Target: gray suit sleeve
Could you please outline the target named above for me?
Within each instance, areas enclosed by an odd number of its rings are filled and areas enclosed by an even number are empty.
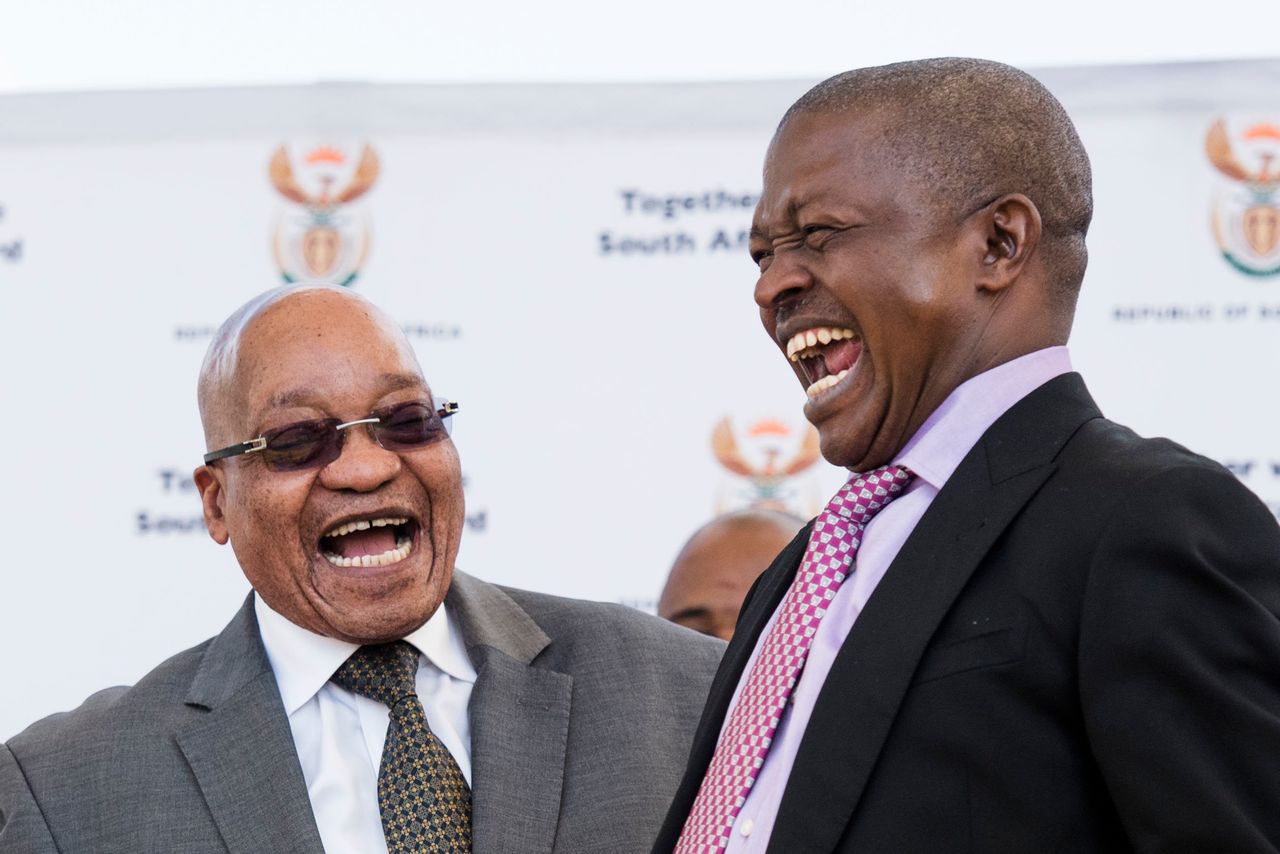
[[[34,798],[21,767],[7,746],[0,744],[0,854],[41,854],[58,851],[40,808]]]

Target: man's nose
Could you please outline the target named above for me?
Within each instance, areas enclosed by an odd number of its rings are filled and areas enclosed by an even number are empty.
[[[371,492],[395,478],[401,469],[402,461],[398,453],[383,448],[372,437],[369,430],[361,425],[345,431],[344,442],[339,457],[321,470],[320,481],[326,488],[334,490],[352,490],[358,492]]]
[[[813,284],[812,275],[796,251],[788,249],[777,251],[767,269],[759,276],[754,293],[755,300],[762,310],[769,310],[777,308],[786,302],[799,296]]]

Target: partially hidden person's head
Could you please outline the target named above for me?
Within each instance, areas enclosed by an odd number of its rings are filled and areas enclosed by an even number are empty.
[[[459,459],[447,430],[451,407],[432,393],[411,347],[395,323],[372,304],[347,290],[325,287],[293,287],[266,292],[240,308],[220,327],[207,353],[199,379],[198,396],[207,449],[206,463],[194,472],[209,535],[220,544],[230,542],[245,576],[267,605],[296,624],[317,633],[355,643],[374,643],[401,637],[423,624],[436,610],[449,588],[463,523],[464,509]]]
[[[702,633],[726,640],[731,639],[741,605],[751,586],[805,523],[804,519],[773,510],[747,509],[718,516],[698,529],[683,546],[674,562],[658,602],[658,616]]]
[[[786,356],[807,393],[806,415],[819,431],[823,454],[830,462],[862,472],[888,463],[956,387],[985,370],[1041,348],[1066,343],[1087,261],[1085,238],[1092,214],[1091,171],[1087,155],[1063,106],[1033,77],[1007,65],[975,59],[932,59],[850,71],[830,78],[803,95],[783,117],[766,155],[762,193],[752,225],[751,253],[761,272],[754,292],[764,326]]]

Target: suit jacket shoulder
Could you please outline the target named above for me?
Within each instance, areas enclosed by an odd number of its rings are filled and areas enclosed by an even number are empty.
[[[42,719],[9,741],[0,757],[0,851],[132,851],[217,852],[242,850],[321,851],[287,720],[258,634],[250,598],[231,622],[216,638],[171,657],[130,688],[113,688],[95,694],[76,710]]]
[[[678,783],[698,719],[724,644],[622,606],[581,601],[491,585],[457,572],[446,603],[459,622],[478,675],[471,702],[473,779],[473,839],[475,851],[568,852],[599,850],[627,852],[648,850]]]
[[[11,739],[8,744],[22,752],[49,753],[75,758],[89,742],[104,739],[142,723],[149,725],[181,704],[203,655],[212,640],[208,640],[163,661],[133,686],[115,686],[95,692],[74,710],[53,714],[34,723]]]
[[[1280,775],[1269,758],[1280,751],[1280,530],[1271,511],[1227,469],[1166,440],[1144,440],[1113,424],[1092,425],[1064,455],[1062,489],[1110,490],[1096,500],[1097,508],[1078,500],[1091,546],[1079,555],[1084,568],[1075,620],[1080,708],[1094,759],[1133,846],[1139,850],[1201,850],[1272,851],[1280,846],[1280,823],[1274,805],[1280,802]]]
[[[146,795],[122,783],[136,757],[136,734],[173,730],[183,715],[183,699],[207,642],[168,659],[132,687],[113,687],[92,694],[77,709],[43,718],[12,738],[5,746],[8,760],[0,774],[0,791],[6,803],[25,803],[29,811],[26,833],[35,833],[38,824],[49,823],[51,830],[40,829],[40,835],[52,833],[74,846],[74,841],[112,833],[111,825],[131,810],[146,808]],[[14,820],[23,817],[0,804],[0,851],[28,850],[9,838],[20,831]],[[74,827],[65,827],[65,806],[78,804]]]
[[[509,588],[500,588],[533,618],[555,641],[546,651],[550,658],[567,662],[584,671],[600,669],[614,679],[620,666],[630,679],[670,681],[673,689],[684,683],[695,689],[699,684],[704,692],[724,650],[724,643],[631,608],[617,604],[577,600]]]

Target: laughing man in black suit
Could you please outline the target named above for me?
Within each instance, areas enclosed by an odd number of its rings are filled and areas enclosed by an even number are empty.
[[[827,459],[859,475],[880,470],[882,512],[865,522],[802,655],[807,656],[772,725],[738,709],[758,702],[756,667],[775,625],[789,626],[792,581],[810,570],[809,527],[786,548],[753,589],[712,689],[689,766],[655,851],[924,852],[1276,851],[1280,836],[1280,530],[1266,507],[1220,466],[1164,439],[1145,439],[1101,416],[1065,348],[1085,267],[1092,198],[1089,160],[1063,107],[1030,75],[994,62],[945,58],[851,71],[818,84],[786,113],[768,151],[751,244],[761,274],[754,292],[766,330],[793,363]]]

